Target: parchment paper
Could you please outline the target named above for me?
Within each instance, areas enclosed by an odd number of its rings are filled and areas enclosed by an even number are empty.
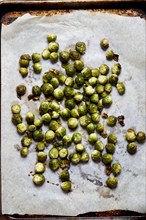
[[[1,151],[2,191],[2,210],[3,214],[29,214],[70,215],[74,216],[83,213],[89,212],[115,210],[119,209],[136,211],[142,213],[146,213],[146,180],[145,182],[146,171],[145,144],[138,146],[138,152],[132,156],[127,153],[126,148],[127,144],[124,139],[125,131],[132,126],[137,131],[141,130],[145,131],[145,108],[146,104],[145,93],[145,20],[138,17],[124,17],[116,15],[86,11],[74,11],[70,13],[62,15],[55,15],[48,17],[38,17],[27,14],[18,19],[8,26],[2,25],[2,88],[1,99],[2,107],[1,111],[2,115],[2,129],[1,133],[2,141]],[[110,108],[103,111],[111,115],[113,114],[117,116],[121,114],[125,116],[125,126],[124,128],[119,125],[113,128],[105,127],[108,133],[114,131],[118,138],[118,142],[114,156],[114,162],[119,161],[122,165],[122,172],[119,178],[119,182],[118,187],[114,190],[110,190],[104,185],[107,177],[104,172],[104,167],[102,163],[97,164],[91,161],[87,164],[82,164],[75,166],[71,166],[70,171],[73,188],[72,192],[67,194],[63,193],[59,185],[58,170],[55,174],[46,168],[45,176],[49,183],[46,182],[42,187],[35,187],[32,181],[32,176],[27,175],[33,170],[36,159],[36,153],[34,149],[35,145],[31,146],[29,156],[25,159],[21,158],[17,149],[16,145],[20,145],[20,136],[17,134],[15,126],[11,123],[11,104],[16,103],[20,103],[22,108],[22,115],[31,110],[38,117],[36,105],[33,101],[27,101],[27,95],[31,93],[31,87],[36,84],[41,85],[42,81],[40,75],[33,74],[31,66],[29,76],[24,81],[18,71],[19,68],[18,61],[21,54],[28,53],[40,52],[47,47],[46,37],[48,33],[56,33],[60,47],[60,51],[71,47],[78,41],[84,41],[87,46],[87,53],[82,57],[87,67],[99,67],[102,63],[106,63],[111,67],[115,61],[106,61],[105,56],[105,52],[100,49],[99,43],[102,38],[107,37],[110,42],[110,48],[120,55],[119,60],[122,66],[122,72],[118,79],[126,84],[126,94],[120,97],[114,87],[112,94],[113,103]],[[20,101],[16,96],[15,88],[19,83],[24,83],[27,87],[27,93]],[[41,75],[50,68],[55,68],[65,72],[61,67],[60,62],[54,65],[47,61],[42,61],[43,70]],[[83,143],[89,153],[94,147],[88,144],[86,132],[79,127],[79,131],[83,134],[84,138]],[[69,149],[71,153],[74,149],[73,144]],[[66,133],[69,134],[68,128]],[[48,149],[52,148],[49,145]]]

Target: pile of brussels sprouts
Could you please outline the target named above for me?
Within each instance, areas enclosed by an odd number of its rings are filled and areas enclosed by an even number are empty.
[[[34,74],[38,74],[42,72],[41,59],[48,60],[52,63],[61,62],[64,73],[56,69],[51,69],[47,72],[43,73],[42,78],[43,82],[41,86],[35,85],[32,88],[32,92],[27,99],[40,102],[40,95],[44,99],[39,105],[39,111],[40,117],[37,119],[33,112],[28,112],[24,118],[22,117],[20,104],[15,104],[11,106],[12,114],[12,121],[16,126],[18,134],[23,135],[21,142],[21,148],[20,153],[23,158],[28,155],[30,145],[34,142],[36,146],[37,160],[34,169],[33,182],[37,185],[42,185],[45,181],[44,173],[47,166],[54,172],[61,168],[59,175],[62,190],[67,192],[71,191],[71,184],[69,169],[71,164],[88,163],[90,156],[93,161],[97,163],[101,161],[106,166],[106,174],[111,177],[107,177],[106,185],[110,188],[116,188],[118,183],[117,177],[121,172],[121,167],[120,163],[113,163],[113,155],[116,148],[117,138],[114,133],[106,134],[103,123],[99,122],[101,118],[105,120],[107,125],[112,127],[119,123],[124,127],[124,116],[116,117],[112,115],[108,116],[106,113],[102,113],[103,109],[111,106],[112,102],[111,92],[113,87],[115,87],[120,96],[125,93],[125,85],[119,81],[119,77],[121,70],[121,66],[118,62],[118,56],[112,50],[108,50],[105,54],[107,60],[116,60],[115,64],[110,69],[106,64],[102,64],[99,68],[92,68],[85,66],[82,57],[86,51],[86,46],[84,42],[77,42],[74,49],[67,51],[59,51],[59,45],[56,41],[57,37],[55,34],[47,35],[48,45],[48,49],[44,49],[42,54],[35,53],[31,56],[27,54],[21,55],[19,62],[20,67],[19,71],[22,77],[27,77],[29,65],[32,61]],[[134,154],[138,148],[136,142],[141,143],[145,141],[145,133],[141,131],[136,134],[133,129],[128,129],[126,134],[127,146],[127,150],[130,154]],[[75,130],[80,126],[87,131],[88,137],[88,142],[94,147],[90,154],[86,151],[86,147],[82,143],[82,134]],[[27,89],[25,85],[17,85],[16,92],[19,98],[25,94]],[[109,49],[109,41],[106,39],[102,39],[100,45],[103,50]],[[69,129],[73,132],[72,136],[66,134],[66,127],[62,126],[62,120],[65,121]],[[103,138],[107,138],[107,144],[104,146],[103,142],[98,140],[99,135]],[[74,152],[69,154],[68,150],[72,142],[74,145]],[[46,147],[50,149],[48,155],[45,151]],[[43,132],[44,125],[48,131]],[[61,105],[65,107],[62,110],[60,107]],[[106,153],[102,153],[105,148]]]

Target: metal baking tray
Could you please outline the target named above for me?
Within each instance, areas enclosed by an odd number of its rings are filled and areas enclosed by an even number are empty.
[[[146,0],[141,0],[137,1],[131,0],[75,0],[70,1],[68,0],[59,1],[55,0],[51,1],[31,0],[26,1],[16,0],[11,1],[7,0],[4,1],[0,1],[0,9],[1,23],[8,25],[16,19],[26,13],[29,13],[33,15],[46,15],[46,16],[59,13],[63,13],[70,12],[73,8],[74,10],[85,9],[98,10],[98,11],[111,13],[128,16],[137,16],[141,17],[146,18]],[[120,220],[124,219],[125,220],[129,220],[146,219],[146,213],[144,214],[139,213],[131,211],[119,210],[111,210],[113,211],[102,212],[86,213],[75,217],[67,216],[69,217],[57,216],[49,216],[51,215],[43,216],[31,216],[27,215],[23,216],[17,215],[9,216],[5,215],[5,216],[0,215],[0,220],[13,219],[21,219],[30,220],[34,218],[42,220],[41,219],[45,220],[49,219],[53,220],[58,219],[67,219],[71,220],[76,219],[80,220],[87,219],[93,219]]]

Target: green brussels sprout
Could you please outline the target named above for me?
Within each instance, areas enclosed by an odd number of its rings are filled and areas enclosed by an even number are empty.
[[[82,135],[79,133],[77,132],[73,134],[72,139],[75,144],[77,144],[81,143],[82,139]]]
[[[84,163],[87,163],[89,160],[89,154],[86,152],[82,152],[80,161]]]
[[[58,87],[59,85],[59,80],[55,77],[53,77],[50,82],[50,83],[53,87],[54,89]]]
[[[47,132],[46,130],[45,136],[45,140],[48,142],[52,141],[55,137],[55,135],[54,131],[50,130],[48,130]]]
[[[53,75],[51,71],[47,71],[49,72],[45,72],[42,77],[43,82],[45,83],[49,83],[53,77]]]
[[[70,166],[70,161],[67,159],[60,159],[59,163],[60,161],[59,165],[60,163],[60,168],[64,169],[67,168],[67,170]]]
[[[46,101],[45,101],[41,103],[39,107],[39,113],[42,115],[48,112],[50,108],[50,106],[48,102]]]
[[[73,87],[65,86],[64,91],[64,95],[68,98],[69,97],[73,97],[75,93],[74,88]]]
[[[35,185],[41,185],[45,182],[45,178],[43,174],[35,174],[33,177],[33,181]]]
[[[42,115],[42,120],[44,124],[48,124],[51,120],[51,117],[49,113],[46,113]]]
[[[102,100],[101,98],[98,102],[98,110],[101,111],[104,107],[102,101]]]
[[[70,119],[70,110],[67,108],[63,108],[65,109],[61,110],[60,114],[62,118],[62,119],[67,120],[69,117]]]
[[[85,115],[83,116],[81,116],[79,120],[80,121],[80,125],[83,127],[87,127],[88,124],[91,123],[91,118],[89,116]]]
[[[103,98],[107,96],[108,95],[104,90],[104,92],[100,94],[100,98]]]
[[[109,71],[109,67],[105,64],[101,64],[103,65],[100,65],[99,70],[99,72],[103,75],[107,75]]]
[[[59,128],[60,124],[59,122],[55,120],[51,120],[51,122],[49,124],[49,129],[53,131],[55,131]]]
[[[35,172],[36,173],[43,173],[45,171],[45,167],[44,163],[40,162],[37,162],[35,165],[35,170],[34,168]]]
[[[36,147],[36,151],[43,151],[45,148],[45,143],[41,141],[37,143]]]
[[[20,67],[25,67],[26,69],[29,65],[31,58],[29,54],[25,54],[21,55],[21,56],[19,60],[19,63]]]
[[[28,74],[28,69],[25,67],[20,67],[19,69],[19,73],[20,73],[22,77],[26,77]]]
[[[48,49],[44,49],[42,52],[42,57],[45,61],[46,60],[50,58],[50,51]]]
[[[74,84],[74,79],[71,77],[67,77],[65,81],[65,85],[68,86],[72,87]]]
[[[25,136],[21,139],[21,143],[23,147],[29,147],[32,143],[32,139],[27,136]]]
[[[93,150],[91,154],[91,157],[93,161],[99,162],[101,159],[101,152],[97,150]]]
[[[57,36],[55,35],[57,34],[51,34],[47,35],[47,38],[48,42],[56,41]]]
[[[111,93],[112,89],[112,85],[110,83],[106,83],[104,87],[105,92],[110,93]]]
[[[84,87],[84,91],[87,96],[90,96],[94,94],[95,92],[94,88],[93,87],[89,85],[85,85]]]
[[[117,118],[115,116],[111,115],[112,116],[108,116],[107,121],[107,125],[112,127],[116,125],[117,121]]]
[[[86,128],[88,133],[90,133],[88,134],[94,133],[95,129],[95,125],[93,123],[89,123],[91,124],[88,124]]]
[[[12,117],[12,121],[14,125],[16,125],[21,124],[23,119],[21,115],[19,114],[13,114]]]
[[[98,106],[96,104],[92,103],[91,102],[88,106],[88,112],[91,114],[98,112],[97,111]]]
[[[75,46],[76,51],[80,53],[80,54],[84,54],[86,50],[86,44],[83,42],[77,42]]]
[[[136,134],[134,130],[134,129],[131,128],[127,130],[126,135],[125,137],[128,142],[134,142],[136,139]]]
[[[121,71],[121,67],[120,63],[115,63],[111,68],[112,75],[113,74],[119,75]]]
[[[29,65],[30,61],[29,60],[21,59],[19,61],[20,68],[23,67],[23,68],[27,68]]]
[[[102,103],[104,107],[108,107],[112,104],[112,100],[111,96],[108,95],[106,96],[102,99]]]
[[[72,191],[71,190],[71,182],[69,181],[65,181],[61,183],[61,189],[66,192]]]
[[[43,123],[42,119],[36,119],[34,122],[35,127],[40,128],[43,124]],[[35,128],[35,130],[36,130],[36,129]]]
[[[49,152],[49,157],[52,159],[57,159],[59,155],[58,149],[53,147]]]
[[[115,150],[115,145],[111,143],[106,144],[105,146],[107,153],[114,154]]]
[[[79,75],[75,78],[75,82],[78,87],[82,87],[85,81],[83,76],[81,75]]]
[[[84,67],[84,62],[81,60],[75,60],[74,63],[74,68],[78,71],[82,71]]]
[[[72,153],[72,155],[70,155],[70,159],[73,164],[78,164],[80,162],[81,156],[80,154],[76,153]]]
[[[109,83],[111,83],[111,85],[116,86],[116,85],[118,81],[118,76],[115,74],[111,74],[109,77]]]
[[[67,51],[61,51],[59,54],[60,61],[63,63],[67,63],[68,62],[70,57],[70,53]]]
[[[36,130],[36,126],[34,125],[29,125],[28,128],[29,133],[30,132],[34,132]]]
[[[44,136],[41,129],[37,130],[36,129],[33,133],[33,137],[34,141],[39,142],[43,140]]]
[[[90,97],[90,101],[93,103],[98,104],[99,99],[99,95],[98,94],[94,94]]]
[[[50,54],[50,58],[49,56],[51,62],[54,63],[56,63],[58,60],[58,54],[55,52],[51,52]]]
[[[116,188],[118,183],[118,179],[115,177],[109,177],[106,181],[107,186],[112,189]]]
[[[71,137],[67,135],[65,135],[62,140],[63,142],[64,147],[65,146],[69,146],[70,145],[72,141],[72,137]]]
[[[100,134],[104,131],[104,127],[103,124],[99,123],[96,125],[96,131]]]
[[[38,86],[36,85],[32,87],[32,94],[35,96],[40,96],[41,94],[41,88]]]
[[[137,144],[134,142],[129,143],[127,145],[127,149],[128,153],[133,154],[135,154],[137,151]]]
[[[40,62],[36,62],[38,63],[34,63],[33,66],[33,71],[37,74],[41,73],[42,69],[42,66]]]
[[[104,146],[103,142],[99,141],[96,141],[94,145],[95,150],[97,150],[101,152],[104,150]]]
[[[105,50],[109,47],[109,43],[108,39],[105,38],[100,41],[100,45],[103,50]]]
[[[50,159],[49,164],[50,169],[53,171],[54,171],[58,170],[60,165],[59,164],[59,160],[57,159]]]
[[[54,111],[52,111],[51,116],[52,119],[58,119],[60,115],[59,114],[58,112]]]
[[[98,113],[93,113],[91,116],[91,118],[94,123],[98,123],[100,119],[100,114]]]
[[[97,78],[95,77],[91,77],[91,79],[90,77],[88,81],[90,85],[94,87],[95,85],[96,87],[97,82]]]
[[[74,65],[73,65],[69,63],[65,66],[65,71],[67,76],[73,77],[75,74],[76,73],[76,69],[75,69]]]
[[[19,123],[21,124],[17,124],[17,132],[22,135],[23,134],[26,132],[27,128],[27,126],[23,123]]]
[[[32,59],[33,63],[37,63],[41,61],[41,55],[38,53],[33,53],[32,55]]]
[[[116,85],[117,90],[120,95],[123,95],[125,92],[125,86],[122,82],[118,82]]]
[[[55,110],[53,111],[58,111],[60,109],[60,105],[55,101],[52,101],[50,106],[52,111]]]
[[[99,70],[100,69],[94,68],[92,69],[91,70],[91,75],[94,77],[98,77],[100,73]]]
[[[100,84],[99,83],[96,87],[96,91],[99,95],[100,94],[104,92],[104,86]]]
[[[64,181],[68,181],[70,179],[70,175],[68,171],[69,170],[62,170],[59,174],[59,176],[60,180],[64,182]]]
[[[113,160],[113,156],[110,154],[106,154],[108,153],[102,155],[102,162],[106,165],[111,164],[112,160]]]
[[[70,59],[74,61],[76,60],[80,60],[81,55],[80,54],[80,53],[75,50],[71,50],[70,53]]]
[[[37,159],[39,162],[43,162],[42,163],[46,161],[47,157],[47,156],[46,152],[43,152],[41,151],[37,153]]]
[[[106,52],[106,59],[111,61],[112,60],[114,59],[115,55],[113,51],[114,50],[110,50]]]
[[[72,109],[74,108],[76,104],[75,103],[74,99],[66,99],[65,102],[65,107],[71,110]]]
[[[78,126],[78,120],[75,118],[69,118],[67,123],[69,128],[72,129],[76,129]]]
[[[113,163],[112,166],[112,172],[114,175],[115,176],[119,175],[121,172],[121,168],[122,170],[121,165],[120,163]]]
[[[55,92],[53,93],[55,98],[58,100],[62,100],[64,96],[64,93],[62,89],[61,88],[57,88],[53,91]]]
[[[60,74],[58,77],[59,82],[60,84],[64,84],[64,83],[66,79],[66,74]]]
[[[136,141],[139,143],[144,143],[146,138],[146,136],[144,132],[143,131],[139,131],[136,135]]]
[[[51,52],[57,52],[59,48],[59,44],[57,42],[51,41],[48,45],[48,50]]]
[[[85,150],[85,148],[83,144],[79,143],[80,144],[75,145],[75,148],[76,152],[81,153]]]
[[[41,86],[41,90],[46,97],[51,96],[49,95],[53,94],[54,88],[53,90],[53,86],[49,83],[45,83]]]
[[[21,110],[21,106],[19,104],[15,104],[11,106],[11,110],[13,114],[19,114]]]
[[[75,102],[79,103],[83,101],[83,94],[79,92],[76,92],[74,96],[74,98]]]
[[[27,156],[29,152],[29,151],[28,147],[22,147],[20,151],[20,155],[23,157],[27,157]]]
[[[95,143],[98,139],[97,134],[95,133],[91,133],[88,137],[88,141],[91,143]]]
[[[86,68],[82,69],[81,73],[85,80],[87,80],[91,78],[92,74],[91,69],[88,67],[84,67]]]
[[[26,86],[21,84],[17,86],[16,89],[17,96],[19,97],[23,96],[26,92]]]
[[[82,116],[87,114],[87,106],[81,103],[78,108],[79,115],[81,115]]]
[[[27,113],[25,118],[28,124],[33,124],[34,123],[34,119],[35,117],[33,113],[31,112],[29,112]]]
[[[71,110],[71,116],[74,118],[79,118],[80,115],[79,114],[78,110],[74,108],[74,109]]]
[[[68,149],[64,148],[63,148],[59,150],[59,156],[62,160],[63,159],[67,158],[68,154]]]
[[[56,131],[55,133],[58,138],[63,138],[66,134],[66,128],[62,126],[60,126]]]
[[[114,133],[110,133],[112,134],[109,134],[107,140],[108,138],[108,143],[116,144],[117,142],[117,138]]]
[[[108,80],[107,76],[103,75],[100,75],[97,80],[99,84],[104,85],[106,84]]]

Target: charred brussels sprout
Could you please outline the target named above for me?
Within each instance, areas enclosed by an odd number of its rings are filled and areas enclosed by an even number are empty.
[[[77,50],[80,54],[84,54],[86,50],[86,44],[83,42],[77,42],[75,46],[76,52]]]

